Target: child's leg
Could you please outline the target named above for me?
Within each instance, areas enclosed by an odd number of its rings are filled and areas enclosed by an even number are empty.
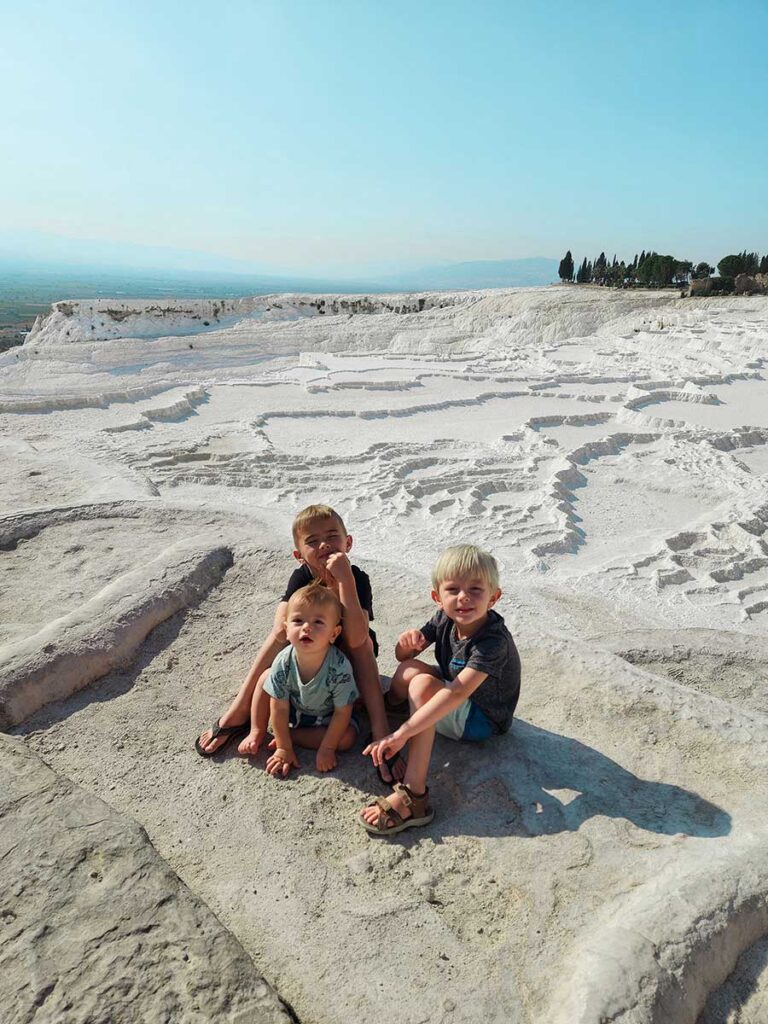
[[[249,725],[249,716],[255,692],[261,678],[249,672],[239,691],[219,720],[220,726]],[[200,744],[207,754],[215,752],[224,741],[223,737],[211,739],[211,729],[206,729],[199,737]]]
[[[418,797],[426,792],[429,763],[436,729],[432,726],[412,737],[408,744],[408,760],[404,783]],[[427,671],[408,672],[410,677],[408,685],[408,697],[412,712],[422,706],[435,694],[444,688],[443,680],[431,672],[431,666],[424,666]],[[395,790],[388,798],[389,803],[400,815],[403,819],[407,819],[412,813],[399,793]],[[369,824],[374,825],[379,821],[381,810],[376,804],[363,809],[362,816]]]
[[[370,638],[366,638],[365,643],[355,648],[343,648],[344,652],[351,662],[355,678],[367,710],[374,739],[381,738],[389,733],[390,729],[386,714],[380,682],[378,667]]]
[[[264,685],[269,675],[269,670],[265,670],[259,678],[253,693],[250,706],[250,730],[247,736],[238,744],[238,753],[245,756],[252,756],[257,753],[267,734],[270,715],[270,698],[264,689]]]
[[[221,727],[244,726],[251,724],[250,714],[255,690],[264,672],[269,669],[278,653],[285,647],[287,642],[284,636],[284,621],[287,604],[281,601],[275,612],[275,621],[273,630],[261,646],[260,650],[236,696],[218,721]],[[226,737],[222,736],[212,739],[212,729],[207,729],[198,737],[198,743],[205,755],[210,755],[226,742]]]
[[[400,663],[392,678],[389,692],[398,703],[409,699],[409,684],[416,675],[423,674],[428,674],[436,678],[441,679],[439,671],[436,667],[416,659],[410,659]]]
[[[319,750],[328,728],[324,726],[311,726],[307,727],[297,726],[291,729],[291,737],[296,745],[310,749]],[[351,723],[346,729],[336,749],[340,751],[347,751],[354,745],[357,735],[357,731]]]

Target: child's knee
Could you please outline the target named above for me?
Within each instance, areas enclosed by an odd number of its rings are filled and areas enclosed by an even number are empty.
[[[425,669],[424,664],[416,659],[409,659],[400,662],[393,676],[393,679],[408,681],[417,674],[423,674]]]
[[[427,673],[422,672],[413,676],[409,682],[408,691],[409,699],[413,702],[416,707],[420,707],[429,700],[432,696],[443,688],[442,682],[434,676]]]
[[[339,743],[337,749],[344,752],[348,751],[354,744],[357,737],[357,732],[353,726],[348,726]]]

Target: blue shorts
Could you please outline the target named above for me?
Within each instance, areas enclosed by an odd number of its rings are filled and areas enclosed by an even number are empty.
[[[485,740],[495,733],[493,725],[485,713],[475,704],[469,698],[438,721],[435,726],[436,732],[451,739],[472,742]]]
[[[316,716],[304,712],[300,712],[291,702],[289,714],[289,724],[293,727],[309,728],[316,727],[321,727],[326,728],[330,723],[332,718],[332,714]],[[358,734],[360,731],[360,724],[358,714],[353,707],[350,723]]]

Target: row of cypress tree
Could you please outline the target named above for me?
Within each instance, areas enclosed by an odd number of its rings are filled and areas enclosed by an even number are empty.
[[[564,282],[589,283],[614,287],[654,287],[681,286],[687,284],[689,280],[710,277],[716,269],[703,261],[695,265],[689,260],[680,260],[670,255],[662,255],[652,251],[643,251],[630,262],[618,261],[616,254],[610,262],[603,251],[593,262],[585,257],[577,271],[569,249],[559,264],[559,277]],[[758,253],[745,251],[726,256],[718,262],[717,268],[721,277],[731,279],[741,274],[768,273],[768,254],[760,257]]]

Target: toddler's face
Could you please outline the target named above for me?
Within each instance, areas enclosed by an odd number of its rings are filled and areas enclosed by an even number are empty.
[[[315,605],[305,602],[296,604],[289,604],[286,620],[286,633],[289,643],[295,648],[301,651],[311,653],[326,649],[334,641],[341,631],[341,627],[336,615],[328,605]]]
[[[352,537],[345,533],[338,520],[330,518],[323,520],[319,520],[311,524],[308,529],[301,533],[298,539],[294,557],[307,565],[315,576],[323,577],[325,573],[325,565],[330,555],[339,552],[348,553],[352,545]]]
[[[437,591],[432,590],[432,597],[450,619],[455,622],[464,635],[470,635],[473,628],[479,628],[485,621],[488,611],[496,602],[500,596],[500,590],[492,591],[488,582],[482,577],[456,577],[442,580]]]

